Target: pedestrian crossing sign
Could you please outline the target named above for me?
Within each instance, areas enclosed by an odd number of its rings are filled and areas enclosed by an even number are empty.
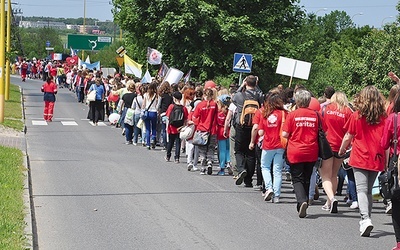
[[[252,62],[252,55],[250,54],[236,53],[234,54],[233,67],[233,71],[236,72],[245,73],[249,73],[251,72]]]

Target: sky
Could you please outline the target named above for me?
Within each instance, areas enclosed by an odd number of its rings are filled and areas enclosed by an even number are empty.
[[[305,10],[309,13],[316,13],[319,17],[336,10],[346,11],[356,25],[360,26],[369,25],[377,28],[381,28],[382,24],[394,22],[399,14],[395,7],[399,0],[301,0],[300,5],[305,7]],[[38,16],[51,17],[76,18],[84,16],[84,0],[12,0],[12,3],[18,3],[18,5],[13,5],[13,9],[21,9],[23,16]],[[112,20],[113,18],[111,11],[112,7],[111,0],[86,0],[86,18],[96,18],[101,21]]]

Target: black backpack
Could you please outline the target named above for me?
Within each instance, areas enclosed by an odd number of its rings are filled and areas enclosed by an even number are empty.
[[[174,104],[174,106],[169,116],[169,124],[173,126],[178,128],[183,126],[184,124],[184,115],[183,106],[181,105]]]

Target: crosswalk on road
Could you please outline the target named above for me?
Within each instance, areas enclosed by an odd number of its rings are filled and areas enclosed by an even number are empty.
[[[54,119],[52,122],[48,122],[44,120],[32,120],[32,125],[35,126],[46,126],[50,124],[51,123],[55,123],[59,122],[64,126],[78,126],[78,124],[76,121],[70,120],[62,120],[58,121]],[[96,126],[107,126],[107,124],[103,122],[98,122],[98,125]],[[95,126],[96,125],[92,122],[88,120],[82,120],[88,123],[93,126]]]

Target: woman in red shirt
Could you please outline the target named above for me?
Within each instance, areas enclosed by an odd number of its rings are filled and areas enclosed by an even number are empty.
[[[309,108],[308,109],[311,99],[311,93],[302,89],[295,92],[295,101],[298,108],[295,110],[289,113],[283,126],[282,136],[288,138],[287,153],[287,161],[290,166],[293,185],[297,201],[297,210],[300,218],[304,218],[307,214],[310,180],[310,179],[314,166],[318,158],[318,121],[317,112]]]
[[[319,170],[322,180],[322,184],[328,199],[322,209],[333,213],[337,213],[337,208],[338,202],[334,196],[336,192],[338,184],[337,174],[344,159],[338,153],[342,140],[346,132],[344,128],[345,124],[352,114],[352,110],[348,106],[348,101],[346,95],[342,92],[335,92],[331,98],[331,103],[323,107],[322,111],[322,115],[324,122],[327,126],[326,135],[335,156],[322,161],[322,165]]]
[[[55,95],[56,93],[57,95],[57,86],[53,81],[53,79],[50,75],[42,86],[40,91],[44,93],[44,119],[47,121],[51,122],[53,117],[54,104],[56,100]]]
[[[385,150],[380,144],[380,139],[382,138],[385,122],[387,116],[385,108],[385,102],[383,96],[375,86],[366,86],[358,95],[354,102],[356,110],[350,117],[345,126],[346,133],[341,144],[339,151],[339,155],[343,155],[351,141],[352,149],[350,156],[349,165],[353,167],[356,184],[358,203],[361,216],[360,227],[360,235],[364,237],[369,237],[373,227],[371,220],[372,200],[372,188],[375,180],[379,172],[383,170],[385,165]]]
[[[259,135],[264,136],[262,144],[261,163],[262,174],[265,184],[266,192],[264,198],[265,201],[269,201],[273,198],[273,203],[279,203],[279,199],[281,192],[283,160],[283,155],[286,145],[282,144],[281,139],[281,133],[283,124],[286,116],[286,112],[283,107],[284,103],[279,94],[270,94],[264,102],[264,107],[261,121],[259,125]],[[273,164],[272,168],[273,170],[273,182],[271,175],[271,164]]]
[[[210,132],[210,136],[207,145],[202,146],[198,146],[199,152],[199,156],[204,159],[206,159],[202,161],[207,164],[207,174],[210,175],[212,174],[212,161],[214,154],[216,144],[217,124],[217,120],[218,108],[216,103],[214,100],[214,91],[209,88],[204,90],[204,100],[197,105],[195,110],[192,116],[193,121],[196,126],[196,130],[206,132]],[[206,169],[202,166],[200,174],[205,175]]]

